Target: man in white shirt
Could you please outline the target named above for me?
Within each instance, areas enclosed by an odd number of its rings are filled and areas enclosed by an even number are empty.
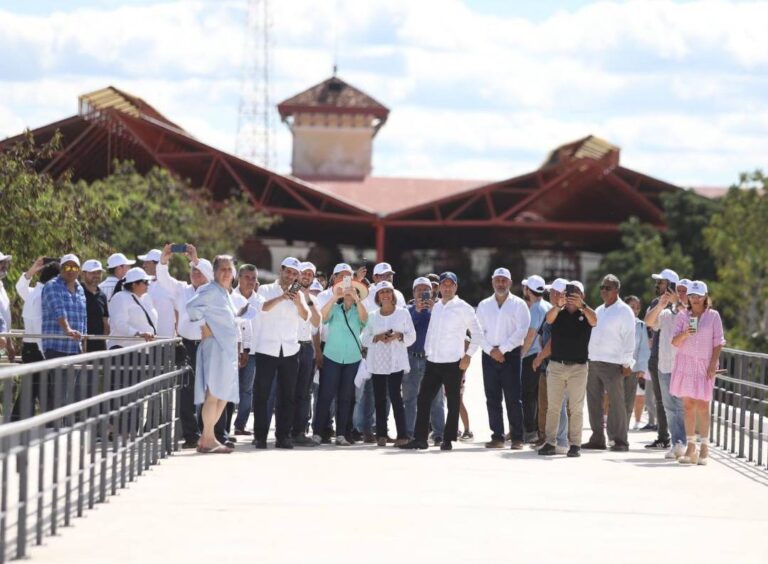
[[[457,296],[458,278],[453,272],[442,272],[439,287],[441,298],[433,307],[425,341],[426,366],[417,401],[417,415],[414,439],[400,448],[413,449],[428,449],[427,439],[430,414],[432,401],[440,386],[444,386],[448,409],[446,424],[441,450],[452,450],[452,442],[457,440],[462,372],[468,368],[472,355],[483,340],[483,333],[473,308]],[[470,346],[465,350],[465,342],[468,330],[470,334]]]
[[[294,445],[299,446],[320,446],[311,438],[305,434],[310,420],[312,383],[315,370],[315,353],[323,354],[320,349],[319,330],[321,317],[309,288],[315,280],[316,266],[310,262],[303,262],[300,266],[300,272],[299,281],[301,285],[300,291],[303,295],[309,308],[310,316],[305,320],[299,321],[298,332],[299,352],[294,413],[292,423],[291,437]]]
[[[605,450],[606,440],[603,425],[603,402],[606,391],[610,405],[607,423],[607,430],[614,443],[611,447],[611,451],[626,452],[629,446],[627,434],[628,426],[627,414],[624,405],[624,378],[631,374],[631,368],[634,362],[635,338],[635,317],[631,308],[619,297],[620,280],[610,273],[603,278],[600,288],[600,293],[604,303],[595,310],[597,322],[591,333],[588,350],[587,404],[592,435],[587,443],[582,444],[583,449]]]
[[[159,284],[154,283],[149,286],[148,293],[158,314],[157,335],[160,337],[167,337],[171,338],[176,336],[176,315],[174,297],[170,291],[165,287]],[[138,259],[143,262],[143,267],[146,273],[153,277],[157,277],[157,266],[160,261],[162,251],[158,249],[153,249],[143,255],[138,255]]]
[[[503,448],[505,444],[505,436],[502,400],[505,401],[512,442],[511,448],[517,450],[523,449],[523,414],[521,373],[522,369],[521,349],[530,326],[530,315],[526,302],[509,292],[512,283],[510,271],[505,268],[496,268],[492,277],[493,295],[481,301],[477,308],[476,315],[482,329],[482,359],[483,377],[490,428],[492,432],[491,440],[485,444],[486,448]]]
[[[237,410],[237,414],[234,424],[234,435],[251,436],[252,432],[246,430],[245,427],[251,412],[253,397],[256,364],[255,357],[255,346],[261,327],[261,316],[257,315],[250,322],[251,332],[251,341],[243,344],[243,351],[248,353],[247,363],[239,368],[239,388],[240,400]],[[258,272],[256,267],[251,264],[244,264],[239,267],[238,276],[238,285],[232,293],[243,297],[251,307],[260,311],[265,299],[257,293],[259,287]]]
[[[258,293],[266,300],[262,306],[262,329],[256,342],[256,373],[253,404],[254,412],[254,446],[261,449],[267,448],[268,421],[267,404],[272,382],[276,376],[276,448],[294,448],[290,435],[295,406],[295,400],[299,350],[298,335],[300,321],[308,319],[309,311],[298,281],[301,264],[295,257],[288,257],[282,261],[279,280],[274,283],[260,286]]]
[[[4,280],[7,275],[12,257],[11,255],[6,255],[0,251],[0,315],[4,319],[7,331],[11,331],[12,327],[12,318],[10,304],[10,300],[4,286]],[[12,339],[6,339],[6,352],[11,362],[15,359],[15,351]]]
[[[185,449],[196,448],[200,434],[200,430],[194,398],[197,349],[202,337],[202,322],[191,322],[187,312],[186,305],[200,287],[213,280],[213,268],[211,262],[205,259],[200,259],[194,246],[188,244],[186,254],[190,261],[190,284],[177,280],[170,275],[168,265],[171,254],[171,245],[167,244],[164,248],[156,269],[157,283],[168,290],[173,297],[178,317],[177,332],[182,339],[182,343],[186,352],[186,360],[191,369],[186,375],[181,389],[180,406],[180,418],[185,441],[181,447]]]
[[[375,303],[375,285],[385,281],[394,285],[394,276],[395,272],[389,263],[383,262],[375,265],[373,273],[373,281],[374,285],[371,290],[368,296],[363,302],[366,309],[369,313],[379,308]],[[407,303],[403,294],[399,290],[395,289],[396,303],[396,307],[406,307]]]
[[[127,272],[136,261],[134,260],[128,260],[126,256],[122,253],[115,253],[109,256],[107,263],[107,267],[108,277],[98,286],[106,296],[108,302],[114,293],[114,289],[118,281],[124,277]]]

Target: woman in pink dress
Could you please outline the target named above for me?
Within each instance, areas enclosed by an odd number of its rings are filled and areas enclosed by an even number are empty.
[[[674,363],[670,386],[671,394],[683,399],[687,448],[685,454],[677,461],[683,464],[695,464],[704,465],[708,462],[709,439],[709,404],[712,399],[715,377],[718,369],[720,352],[725,343],[721,319],[718,312],[711,309],[706,283],[699,281],[688,283],[688,309],[677,315],[672,345],[678,348]],[[698,454],[696,449],[695,434],[698,429],[701,446]]]

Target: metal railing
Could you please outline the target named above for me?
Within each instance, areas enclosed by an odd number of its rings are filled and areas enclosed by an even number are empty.
[[[719,365],[728,372],[717,375],[711,407],[710,441],[721,448],[762,468],[768,466],[768,354],[754,353],[731,349],[722,349]]]
[[[55,534],[60,526],[69,526],[72,519],[101,502],[178,448],[179,437],[177,411],[182,377],[189,368],[176,364],[176,338],[128,346],[121,349],[77,355],[0,369],[5,423],[0,424],[0,564],[7,559],[26,557],[30,543],[41,544],[45,536]],[[19,420],[8,421],[9,391],[18,387],[16,403],[20,402]],[[34,386],[38,391],[39,413],[33,416]]]

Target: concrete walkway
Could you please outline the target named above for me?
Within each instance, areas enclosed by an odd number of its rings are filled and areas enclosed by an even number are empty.
[[[336,563],[485,562],[605,562],[768,563],[768,549],[763,536],[768,528],[768,473],[715,452],[708,467],[685,467],[663,460],[663,453],[641,448],[653,439],[652,433],[632,433],[630,453],[586,453],[578,459],[539,457],[535,451],[486,450],[482,444],[489,437],[479,358],[474,358],[468,379],[466,399],[476,442],[459,444],[453,452],[408,452],[366,445],[342,449],[334,447],[288,451],[256,451],[244,444],[232,455],[209,456],[186,453],[176,455],[94,510],[30,553],[35,563],[208,562],[332,562]]]

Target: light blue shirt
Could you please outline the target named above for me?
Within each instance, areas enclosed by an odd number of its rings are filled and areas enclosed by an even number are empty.
[[[526,357],[537,354],[542,350],[542,346],[541,337],[538,333],[544,322],[547,312],[553,307],[550,303],[543,299],[539,300],[530,307],[530,312],[531,322],[529,328],[535,330],[537,334],[526,356]]]

